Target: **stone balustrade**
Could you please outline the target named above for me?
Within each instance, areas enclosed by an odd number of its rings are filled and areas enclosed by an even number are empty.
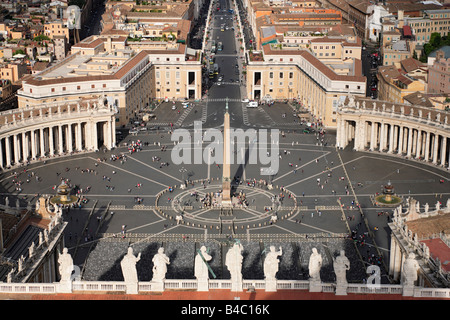
[[[59,283],[0,283],[0,294],[56,294],[61,292],[68,293],[62,290]],[[84,292],[89,292],[93,293],[98,292],[126,293],[126,286],[125,282],[98,281],[72,281],[71,293]],[[385,294],[387,299],[389,299],[388,295],[402,295],[404,288],[400,285],[389,285],[369,286],[365,284],[348,284],[347,293],[368,295],[373,294]],[[414,291],[414,297],[421,298],[439,298],[450,299],[450,289],[446,288],[430,288],[416,287]],[[197,280],[168,279],[163,282],[166,289],[189,290],[197,290]],[[277,280],[277,290],[309,290],[309,281],[299,281]],[[209,280],[209,290],[223,289],[226,290],[231,290],[231,280]],[[265,280],[244,280],[243,285],[245,290],[252,288],[259,290],[265,290]],[[152,288],[152,282],[138,282],[138,293],[143,294],[155,291]],[[335,284],[331,283],[322,284],[322,292],[334,292],[335,288]]]

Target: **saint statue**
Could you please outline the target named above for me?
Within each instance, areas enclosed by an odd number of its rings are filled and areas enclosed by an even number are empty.
[[[242,244],[238,243],[235,243],[232,248],[229,249],[226,255],[226,258],[225,263],[231,275],[231,278],[232,282],[238,283],[242,282],[242,273],[241,273],[243,258],[242,254],[243,248]]]
[[[121,266],[123,277],[125,282],[132,283],[137,283],[138,281],[138,277],[137,273],[136,264],[140,259],[141,255],[141,253],[138,254],[136,258],[133,253],[133,248],[129,246],[127,254],[123,257],[123,258],[121,262]]]
[[[436,207],[436,211],[439,211],[440,209],[440,203],[438,200],[436,203],[435,209]]]
[[[322,257],[318,252],[316,248],[312,248],[312,253],[310,257],[309,264],[309,274],[311,278],[312,281],[319,281],[320,283],[320,271],[322,264]]]
[[[345,285],[347,284],[346,275],[346,271],[350,269],[350,263],[349,259],[345,256],[345,251],[341,249],[340,254],[340,255],[336,257],[333,261],[334,273],[335,271],[336,277],[336,281],[337,285]]]
[[[416,259],[415,258],[415,254],[413,253],[409,253],[408,258],[404,261],[402,270],[403,272],[403,285],[406,286],[414,286],[414,282],[417,280],[418,276],[417,272],[419,269],[419,265]]]
[[[279,269],[279,261],[278,256],[282,256],[282,249],[280,245],[279,250],[280,251],[275,251],[275,246],[270,246],[270,251],[266,255],[266,257],[264,261],[264,271],[265,279],[268,280],[275,280],[276,278],[275,276]]]
[[[73,260],[71,256],[68,252],[68,248],[64,248],[62,254],[59,254],[58,262],[59,264],[59,272],[61,277],[60,282],[68,282],[71,280],[71,276],[74,269]]]
[[[164,252],[164,248],[162,247],[158,249],[158,253],[153,256],[152,261],[154,265],[153,266],[153,270],[152,268],[153,276],[152,281],[161,282],[165,279],[165,277],[167,270],[167,265],[170,264],[169,258],[167,256]]]
[[[209,261],[213,258],[207,252],[207,250],[205,246],[200,247],[200,252],[196,255],[195,259],[195,263],[194,274],[198,281],[207,281],[209,278],[207,261]]]

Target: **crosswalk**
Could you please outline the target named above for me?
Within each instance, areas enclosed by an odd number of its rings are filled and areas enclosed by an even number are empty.
[[[202,101],[211,102],[225,102],[227,99],[227,98],[215,98],[211,99],[207,98],[209,99],[205,99]],[[230,102],[241,102],[241,100],[239,99],[234,99],[228,98],[228,100]]]
[[[240,86],[240,83],[238,82],[220,82],[220,86],[225,85],[231,85]],[[218,84],[217,82],[216,85]]]
[[[201,121],[203,125],[206,122],[207,118],[207,108],[208,104],[206,102],[203,106],[202,113]]]
[[[250,126],[250,124],[248,120],[248,115],[246,106],[243,104],[242,105],[243,122],[245,124],[243,125]]]
[[[193,108],[192,107],[190,108],[186,108],[183,113],[179,118],[175,124],[175,126],[180,126],[184,120],[189,114]]]
[[[268,112],[265,112],[263,108],[258,108],[258,109],[263,115],[266,119],[267,120],[270,122],[270,125],[274,125],[277,123],[266,113]]]

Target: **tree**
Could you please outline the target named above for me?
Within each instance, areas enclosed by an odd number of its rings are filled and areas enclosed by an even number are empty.
[[[442,39],[440,33],[432,33],[430,37],[430,39],[429,43],[435,48],[437,48],[441,46],[441,41]]]

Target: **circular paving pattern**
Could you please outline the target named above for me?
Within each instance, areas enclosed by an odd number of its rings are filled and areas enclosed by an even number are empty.
[[[159,213],[167,218],[175,220],[179,224],[206,229],[226,229],[230,230],[237,229],[249,229],[269,225],[281,219],[287,218],[297,211],[297,200],[294,194],[283,187],[268,185],[262,181],[250,180],[244,183],[232,185],[232,207],[228,208],[221,205],[221,184],[213,181],[212,183],[206,180],[196,181],[181,187],[169,187],[160,192],[156,198],[155,208]]]

